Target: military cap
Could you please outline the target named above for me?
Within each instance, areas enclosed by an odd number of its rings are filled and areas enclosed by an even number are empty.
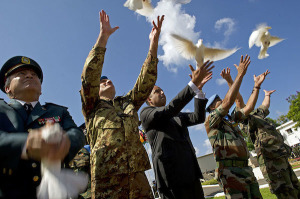
[[[23,56],[15,56],[6,61],[2,67],[0,71],[0,87],[3,92],[5,92],[5,87],[4,89],[6,78],[10,75],[16,70],[20,68],[26,67],[27,68],[33,69],[36,73],[41,81],[42,83],[43,77],[43,73],[41,68],[38,63],[33,60],[33,59]]]
[[[207,103],[206,106],[205,110],[208,112],[210,112],[209,109],[209,107],[215,100],[216,99],[220,97],[216,94],[215,94],[213,95],[209,98]]]
[[[100,81],[104,79],[108,79],[108,77],[106,76],[101,76]]]

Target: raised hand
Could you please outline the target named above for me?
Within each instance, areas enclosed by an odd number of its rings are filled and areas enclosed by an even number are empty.
[[[108,37],[116,31],[119,27],[117,26],[113,28],[112,28],[110,24],[109,17],[104,10],[101,10],[100,14],[99,12],[100,18],[100,32],[102,35],[103,36],[108,38]]]
[[[207,82],[212,78],[212,72],[211,70],[216,66],[212,66],[210,65],[214,62],[207,61],[200,67],[199,67],[195,70],[192,65],[189,65],[190,68],[192,72],[192,76],[191,74],[190,76],[192,80],[191,81],[201,90],[202,88],[205,84]]]
[[[269,96],[277,90],[272,90],[268,91],[266,90],[262,90],[265,92],[265,96]]]
[[[150,41],[154,42],[158,42],[159,37],[161,30],[162,24],[164,20],[164,14],[160,19],[160,16],[157,17],[157,26],[154,21],[152,21],[153,27],[149,35],[149,37]]]
[[[250,56],[246,55],[244,59],[242,55],[240,61],[239,65],[238,67],[235,63],[234,65],[237,69],[238,71],[238,75],[244,76],[246,74],[247,70],[248,67],[251,62],[250,60]]]
[[[224,68],[221,72],[220,74],[222,78],[226,80],[228,82],[232,83],[233,82],[230,72],[230,68],[227,67],[226,69]]]
[[[260,87],[263,82],[264,81],[266,76],[270,73],[269,70],[265,70],[267,71],[261,74],[262,75],[256,76],[254,74],[253,78],[254,76],[255,87]]]

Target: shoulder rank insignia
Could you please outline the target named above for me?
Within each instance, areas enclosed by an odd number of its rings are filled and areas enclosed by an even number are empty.
[[[47,123],[47,122],[56,123],[60,122],[61,120],[60,116],[54,116],[56,117],[44,118],[38,119],[38,123],[41,125],[43,125]]]

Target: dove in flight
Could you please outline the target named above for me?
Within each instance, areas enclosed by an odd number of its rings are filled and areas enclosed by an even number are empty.
[[[174,39],[174,43],[176,48],[178,51],[184,58],[189,59],[196,59],[198,67],[202,66],[204,62],[208,60],[212,61],[216,61],[224,59],[228,57],[234,53],[239,49],[237,48],[229,49],[225,49],[209,48],[204,46],[203,41],[202,39],[199,39],[197,44],[196,45],[191,41],[180,36],[175,34],[171,34],[171,35]]]
[[[124,7],[128,7],[129,9],[134,11],[143,16],[148,17],[152,14],[154,10],[151,3],[151,0],[128,0],[124,3]]]
[[[269,55],[267,52],[268,48],[275,45],[283,40],[285,39],[283,39],[275,36],[271,36],[268,30],[272,28],[270,27],[269,27],[264,24],[259,26],[258,27],[258,28],[252,32],[252,33],[249,38],[249,48],[253,48],[251,47],[255,44],[257,47],[261,47],[258,57],[258,59],[262,59],[268,57]]]

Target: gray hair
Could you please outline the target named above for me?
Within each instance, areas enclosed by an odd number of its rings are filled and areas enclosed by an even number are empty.
[[[4,88],[5,89],[10,86],[11,80],[11,76],[8,76],[6,79],[5,83]],[[9,93],[7,93],[8,97],[11,97],[11,94]]]

